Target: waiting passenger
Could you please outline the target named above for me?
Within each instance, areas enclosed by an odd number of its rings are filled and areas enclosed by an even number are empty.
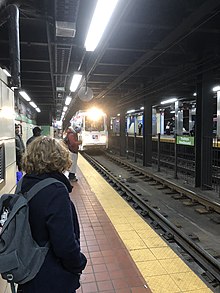
[[[190,131],[190,136],[195,136],[195,123]]]
[[[170,135],[171,133],[171,125],[170,121],[168,121],[166,127],[165,131],[166,129],[166,135]]]
[[[142,132],[142,123],[140,121],[138,124],[138,135],[141,136]]]
[[[77,163],[78,157],[78,153],[79,145],[83,143],[82,142],[78,140],[78,134],[81,130],[80,127],[76,126],[74,128],[70,127],[68,127],[66,136],[65,140],[67,145],[69,149],[71,154],[72,164],[70,169],[69,178],[70,181],[74,182],[78,180],[76,176]]]
[[[18,168],[19,173],[22,169],[21,166],[21,162],[22,156],[25,150],[25,147],[22,139],[20,134],[19,133],[19,125],[15,124],[15,137],[16,153],[16,164]]]
[[[18,292],[27,293],[74,293],[76,289],[80,287],[79,279],[82,272],[86,265],[86,257],[80,251],[80,236],[79,225],[76,210],[68,195],[72,191],[72,187],[63,172],[71,166],[70,154],[66,147],[59,141],[53,138],[45,137],[38,137],[29,145],[23,158],[23,168],[26,173],[23,179],[21,190],[23,194],[40,181],[47,178],[55,178],[64,184],[54,183],[39,191],[29,203],[29,217],[30,225],[33,237],[40,247],[49,242],[49,249],[44,262],[40,270],[34,278],[26,283],[18,285]]]
[[[34,140],[41,135],[41,130],[42,132],[41,128],[37,127],[34,127],[32,131],[33,131],[33,136],[28,139],[26,143],[26,147],[27,146]]]

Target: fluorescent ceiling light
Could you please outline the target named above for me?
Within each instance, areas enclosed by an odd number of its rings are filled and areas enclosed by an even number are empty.
[[[102,36],[107,25],[114,10],[118,1],[119,0],[108,0],[110,1],[102,0],[98,0],[92,19],[86,39],[85,44],[86,51],[94,51],[98,44]]]
[[[39,107],[38,106],[35,110],[40,113],[41,111]]]
[[[144,109],[143,105],[140,109],[140,110],[144,110]]]
[[[72,99],[72,97],[68,96],[67,96],[65,101],[65,105],[68,106],[70,103]]]
[[[133,109],[131,110],[129,110],[125,113],[132,113],[136,111]]]
[[[67,111],[68,107],[66,106],[63,107],[63,112],[65,113]]]
[[[213,89],[214,92],[220,91],[220,86],[215,86]]]
[[[177,101],[177,98],[170,98],[172,99],[165,100],[160,103],[162,104],[167,104],[172,103]]]
[[[7,77],[11,77],[11,75],[7,69],[5,68],[2,69],[4,73],[5,73]]]
[[[79,85],[82,78],[82,73],[80,72],[74,72],[74,74],[71,82],[70,89],[71,92],[75,92],[77,89]]]
[[[28,103],[34,108],[37,108],[37,105],[32,101]]]
[[[32,101],[31,100],[31,99],[28,94],[24,91],[20,91],[19,94],[28,102]]]

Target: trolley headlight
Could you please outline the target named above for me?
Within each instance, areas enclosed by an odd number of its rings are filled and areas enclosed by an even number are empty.
[[[105,135],[101,135],[100,140],[101,143],[106,143],[107,141],[107,137]]]

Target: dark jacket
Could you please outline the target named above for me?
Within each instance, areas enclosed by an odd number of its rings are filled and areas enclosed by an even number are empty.
[[[34,279],[22,285],[19,285],[19,292],[26,293],[71,293],[79,287],[79,275],[85,267],[86,263],[86,257],[80,251],[79,236],[80,238],[79,225],[75,208],[65,187],[58,183],[53,183],[36,194],[29,204],[29,208],[30,212],[29,217],[33,237],[38,244],[44,246],[49,240],[50,246],[49,251],[39,272]],[[27,191],[36,183],[45,178],[52,177],[57,179],[65,184],[69,192],[71,192],[72,187],[66,177],[60,173],[51,173],[40,175],[25,175],[22,184],[22,193]]]
[[[38,137],[40,136],[34,136],[34,135],[28,139],[26,143],[26,147],[27,146]]]
[[[15,134],[15,138],[16,154],[16,163],[18,167],[18,171],[21,171],[22,169],[21,163],[23,152],[24,154],[25,148],[25,147],[22,139],[20,135],[19,134]]]
[[[15,135],[16,152],[16,158],[20,158],[21,159],[23,152],[24,154],[25,148],[25,147],[22,139],[20,135],[18,134]]]

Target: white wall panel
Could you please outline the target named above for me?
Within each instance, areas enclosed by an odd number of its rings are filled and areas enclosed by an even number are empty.
[[[2,68],[0,68],[0,78],[6,85],[8,83],[8,79],[6,74],[3,72]]]
[[[13,91],[9,88],[3,83],[1,83],[1,96],[2,106],[0,109],[0,122],[1,128],[0,133],[0,137],[5,138],[14,137],[15,133],[14,126],[14,120],[15,116],[14,107],[14,95]]]
[[[14,116],[10,114],[8,110],[6,112],[4,108],[0,109],[0,126],[1,124],[0,134],[1,138],[11,138],[15,137],[14,119]]]
[[[5,186],[0,190],[0,194],[9,193],[13,191],[16,183],[16,175],[15,142],[15,130],[14,123],[15,119],[14,102],[14,93],[7,85],[7,78],[0,67],[0,106],[0,142],[4,142],[5,146]],[[0,290],[0,292],[6,292]]]
[[[9,139],[11,140],[6,140],[4,141],[5,147],[5,161],[6,167],[7,167],[15,162],[16,158],[15,153],[15,139]]]
[[[5,193],[9,193],[13,192],[14,189],[16,184],[16,164],[14,161],[14,163],[6,168],[5,181],[6,179],[6,185],[1,189],[0,193],[1,195]]]
[[[2,68],[0,68],[0,78],[6,85],[8,80],[6,75],[3,71]]]
[[[0,79],[0,110],[2,107],[2,82]]]
[[[5,108],[6,107],[13,108],[13,103],[10,93],[11,92],[10,87],[9,89],[6,85],[2,87],[2,102]]]

